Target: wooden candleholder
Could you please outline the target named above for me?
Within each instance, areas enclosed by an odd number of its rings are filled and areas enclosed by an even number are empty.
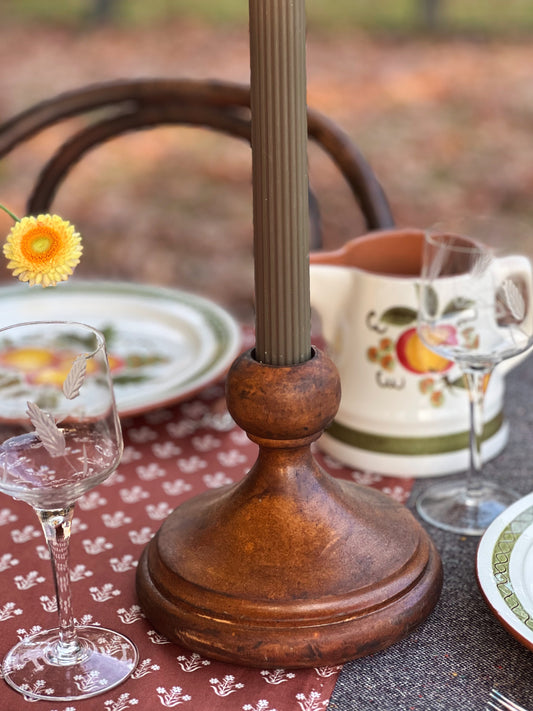
[[[183,503],[168,518],[143,552],[137,571],[137,590],[140,604],[154,627],[168,638],[210,658],[256,667],[307,667],[339,664],[384,648],[402,638],[427,617],[440,595],[442,572],[440,558],[427,534],[406,508],[380,492],[329,476],[314,460],[310,447],[335,416],[340,400],[339,376],[331,360],[315,349],[311,360],[292,366],[271,366],[255,362],[251,350],[235,361],[227,378],[227,402],[231,415],[259,447],[258,459],[246,477],[240,482],[202,494]]]

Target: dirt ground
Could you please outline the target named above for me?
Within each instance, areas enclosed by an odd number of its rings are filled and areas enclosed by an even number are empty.
[[[421,227],[451,215],[476,212],[514,215],[533,221],[533,73],[533,43],[502,41],[483,42],[459,37],[445,39],[372,37],[356,33],[333,37],[308,36],[308,104],[333,118],[355,141],[376,172],[388,196],[397,225]],[[118,278],[190,289],[219,301],[240,318],[252,318],[253,302],[251,157],[248,145],[201,130],[166,128],[123,137],[91,153],[72,173],[55,198],[53,210],[75,223],[85,238],[85,252],[78,274]],[[249,79],[248,31],[212,28],[177,22],[160,28],[120,31],[112,27],[74,32],[58,28],[0,26],[0,121],[42,99],[85,84],[126,77],[218,78],[247,83]],[[310,154],[310,182],[320,202],[326,247],[336,246],[364,230],[356,204],[335,169],[319,155]],[[0,164],[0,201],[21,216],[32,181],[65,132],[56,126],[13,153]],[[2,234],[8,231],[11,220],[2,214],[0,221]]]

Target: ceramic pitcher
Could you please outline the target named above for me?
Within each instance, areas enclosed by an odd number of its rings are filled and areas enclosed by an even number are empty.
[[[421,266],[424,233],[417,229],[378,231],[356,238],[336,252],[311,253],[311,305],[318,315],[327,351],[336,364],[340,375],[342,394],[339,410],[333,423],[319,440],[319,447],[347,465],[384,474],[421,477],[445,474],[466,469],[469,463],[469,404],[464,379],[458,367],[426,348],[417,334],[417,284]],[[508,429],[503,413],[504,373],[516,363],[515,359],[500,364],[493,373],[486,392],[483,455],[486,460],[499,453],[507,442]]]

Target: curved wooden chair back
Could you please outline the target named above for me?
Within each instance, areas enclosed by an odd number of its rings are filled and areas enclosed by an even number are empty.
[[[91,149],[117,136],[140,129],[165,125],[180,124],[210,128],[249,141],[251,128],[249,87],[227,82],[208,80],[162,79],[134,79],[95,84],[64,93],[38,103],[0,124],[0,160],[17,146],[46,128],[72,117],[94,114],[90,123],[69,137],[43,167],[28,199],[26,215],[48,212],[57,190],[75,164]],[[327,153],[343,175],[360,208],[367,230],[388,228],[395,225],[387,198],[371,167],[346,133],[324,115],[308,108],[308,136]],[[311,246],[316,249],[321,246],[321,233],[318,203],[310,191],[311,231]]]

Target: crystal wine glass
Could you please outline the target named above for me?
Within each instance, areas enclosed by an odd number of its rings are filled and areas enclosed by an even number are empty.
[[[470,467],[466,477],[433,484],[422,493],[415,505],[424,519],[440,528],[468,535],[480,535],[498,514],[519,497],[517,493],[483,478],[481,449],[483,433],[483,408],[485,392],[493,369],[502,361],[524,352],[530,347],[533,337],[532,272],[533,237],[529,232],[488,218],[480,218],[449,227],[440,226],[428,231],[425,236],[419,294],[418,331],[425,345],[440,355],[458,365],[466,380],[470,411]]]
[[[104,338],[100,332],[86,325],[66,322],[40,322],[14,325],[0,330],[0,491],[30,504],[40,520],[51,556],[59,619],[58,628],[28,636],[13,647],[4,658],[2,669],[5,681],[28,698],[54,700],[79,700],[102,693],[116,686],[129,676],[137,664],[138,654],[135,645],[121,634],[98,626],[75,626],[69,572],[69,543],[75,500],[107,478],[118,467],[123,447],[121,430],[115,403]]]

